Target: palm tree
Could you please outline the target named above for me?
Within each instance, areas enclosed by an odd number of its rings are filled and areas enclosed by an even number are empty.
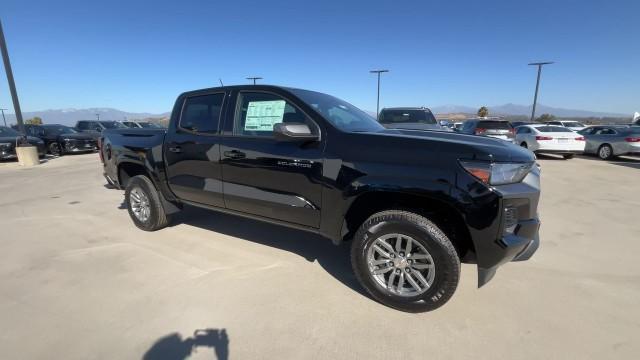
[[[477,116],[483,118],[488,116],[489,112],[488,108],[484,106],[481,106],[477,112]]]

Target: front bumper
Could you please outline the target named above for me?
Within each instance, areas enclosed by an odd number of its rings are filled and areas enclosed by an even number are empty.
[[[97,145],[95,141],[91,140],[77,140],[73,141],[64,141],[64,148],[65,152],[69,153],[86,152],[91,152],[97,150]]]

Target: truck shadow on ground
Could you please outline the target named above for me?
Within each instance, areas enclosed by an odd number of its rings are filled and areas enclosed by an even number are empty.
[[[210,359],[223,360],[228,360],[229,356],[229,338],[225,329],[204,329],[194,331],[193,336],[183,339],[179,333],[173,333],[165,336],[157,340],[142,357],[143,360],[178,360],[189,359],[194,354],[200,350],[207,349],[212,349],[216,357]]]
[[[173,225],[182,223],[268,246],[291,252],[303,257],[310,262],[316,261],[332,276],[359,294],[366,296],[366,294],[357,281],[350,264],[350,243],[346,243],[336,246],[330,240],[318,235],[308,232],[289,228],[237,216],[210,211],[186,205],[182,212],[175,215],[172,220]]]

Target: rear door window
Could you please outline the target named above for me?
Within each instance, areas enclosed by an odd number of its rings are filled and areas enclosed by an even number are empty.
[[[191,132],[209,134],[214,134],[218,133],[222,107],[225,93],[210,94],[189,97],[185,100],[180,119],[179,126],[182,129]]]

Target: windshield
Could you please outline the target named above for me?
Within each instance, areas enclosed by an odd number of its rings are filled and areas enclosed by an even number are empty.
[[[0,127],[0,137],[5,136],[20,136],[20,133],[10,128],[4,127]]]
[[[329,122],[341,130],[351,132],[381,131],[385,128],[377,122],[374,118],[356,107],[342,100],[326,94],[311,91],[296,89],[288,89],[293,93],[320,113]]]
[[[61,126],[45,126],[44,129],[46,134],[54,135],[67,134],[72,134],[77,133],[77,131],[69,127],[59,125]]]
[[[563,122],[564,126],[567,127],[585,127],[585,125],[576,121],[566,121],[568,122]]]
[[[102,121],[104,122],[99,122],[107,129],[126,128],[126,126],[118,122],[114,121]]]
[[[567,128],[558,126],[542,126],[540,127],[536,127],[537,130],[541,132],[567,132],[572,133],[573,131]]]
[[[419,110],[384,110],[381,115],[380,123],[385,124],[408,123],[436,124],[436,120],[434,116],[429,109],[421,109]]]

